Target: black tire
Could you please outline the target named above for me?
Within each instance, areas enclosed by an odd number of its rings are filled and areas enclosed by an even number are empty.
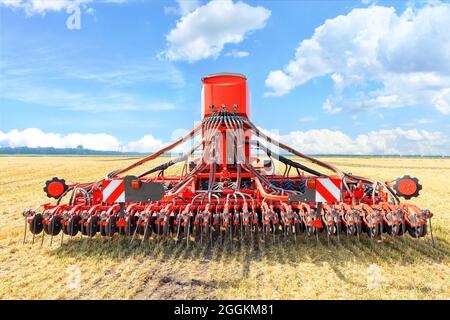
[[[43,223],[43,219],[44,221],[42,214],[38,213],[34,215],[29,224],[29,228],[31,233],[34,234],[40,234],[43,230],[44,226]]]
[[[379,229],[378,225],[371,227],[364,225],[363,230],[369,237],[376,237],[378,234]]]
[[[146,239],[146,240],[150,238],[152,234],[153,229],[152,226],[152,218],[150,217],[149,216],[146,220],[146,222],[143,227],[142,236],[143,234],[144,239]]]
[[[98,219],[96,216],[92,216],[88,219],[86,227],[86,235],[90,237],[94,237],[98,231],[99,228],[98,223]]]
[[[80,229],[79,222],[82,219],[78,216],[71,216],[68,221],[63,227],[63,231],[65,234],[70,236],[74,236],[78,233]]]
[[[106,236],[108,235],[106,231],[106,224],[105,226],[106,219],[101,219],[100,224],[99,230],[101,235],[102,236]]]
[[[59,234],[62,228],[61,217],[56,215],[52,217],[49,222],[44,229],[45,232],[50,235],[55,236]]]
[[[426,224],[424,224],[422,229],[422,233],[418,236],[421,237],[423,237],[427,235],[428,231],[428,225]]]
[[[417,227],[412,227],[408,225],[407,228],[407,230],[410,236],[414,238],[422,237],[423,231],[423,226],[425,225],[421,225],[416,228]]]
[[[81,234],[86,236],[88,235],[87,232],[87,226],[86,224],[87,220],[82,219],[80,226],[80,228]]]
[[[118,230],[117,226],[116,225],[116,218],[112,216],[108,218],[107,219],[107,224],[106,222],[105,228],[106,236],[112,237]]]
[[[135,216],[129,216],[126,218],[127,224],[127,226],[125,226],[125,234],[129,236],[131,236],[133,235],[136,228],[136,220],[137,220]]]

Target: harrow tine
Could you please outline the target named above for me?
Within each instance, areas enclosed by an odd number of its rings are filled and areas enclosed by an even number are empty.
[[[26,242],[27,230],[27,217],[24,218],[25,224],[24,233],[23,244],[27,243]]]
[[[327,243],[329,247],[330,245],[330,236],[329,225],[325,225],[328,226],[325,228],[327,228],[326,232],[327,236]]]
[[[63,242],[64,232],[61,232],[61,235],[60,246],[64,245],[63,244]]]
[[[432,231],[431,217],[429,217],[429,225],[430,231],[431,243],[433,247],[435,247],[435,243]]]
[[[406,232],[405,222],[406,221],[402,220],[402,233],[403,245],[406,246],[406,245],[405,230]]]
[[[340,245],[340,231],[341,233],[340,226],[340,222],[336,224],[337,234],[337,240]]]
[[[50,244],[50,248],[52,245],[53,240],[54,228],[54,222],[55,221],[51,220],[51,231]]]
[[[42,234],[40,247],[44,246],[43,245],[44,240],[45,230]]]
[[[32,232],[32,244],[36,243],[35,242],[35,234],[36,233]],[[36,227],[36,219],[33,219],[32,221],[33,225],[33,229],[37,228]]]
[[[145,238],[147,234],[149,222],[150,219],[149,218],[145,220],[147,220],[147,224],[146,222],[144,230],[144,235],[141,240],[140,245],[141,246],[142,246],[145,240]]]
[[[129,244],[130,246],[133,242],[136,235],[139,224],[137,223],[131,238],[129,242]]]

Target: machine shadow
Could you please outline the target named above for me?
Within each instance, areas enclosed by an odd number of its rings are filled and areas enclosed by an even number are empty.
[[[286,264],[297,264],[308,261],[318,264],[342,265],[357,258],[366,265],[390,262],[405,265],[410,265],[422,261],[436,263],[440,263],[447,260],[450,255],[450,244],[444,239],[440,237],[435,237],[435,247],[431,244],[430,239],[413,239],[406,237],[393,239],[379,238],[372,242],[369,237],[362,235],[360,240],[354,239],[347,240],[343,237],[339,242],[333,238],[328,245],[328,239],[322,234],[317,241],[315,237],[306,238],[304,235],[298,238],[295,244],[291,238],[289,242],[280,241],[267,243],[261,240],[251,243],[238,241],[213,244],[181,241],[177,243],[173,240],[165,240],[150,239],[143,242],[136,240],[130,245],[129,239],[115,237],[110,240],[100,238],[84,239],[75,238],[49,251],[51,255],[62,256],[68,256],[79,259],[94,257],[115,260],[123,260],[133,257],[149,258],[164,261],[169,259],[184,260],[217,261],[224,263],[238,260],[242,263],[244,275],[249,272],[249,267],[252,262],[264,259],[270,259],[277,263]]]

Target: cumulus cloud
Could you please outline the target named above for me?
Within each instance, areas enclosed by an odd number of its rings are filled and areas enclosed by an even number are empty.
[[[381,107],[385,108],[424,105],[430,106],[444,114],[450,114],[450,29],[450,4],[437,2],[418,8],[409,7],[399,15],[393,7],[372,6],[365,8],[354,9],[347,14],[326,20],[324,24],[316,28],[311,38],[303,40],[296,50],[295,57],[284,68],[270,72],[265,82],[270,90],[265,95],[274,96],[285,95],[296,87],[302,85],[315,78],[326,76],[330,76],[335,86],[335,92],[329,98],[330,106],[339,101],[338,108],[345,108],[355,110]]]
[[[284,135],[277,135],[275,131],[262,130],[275,138],[307,154],[377,154],[382,155],[386,154],[405,155],[450,155],[450,140],[443,133],[436,131],[419,130],[415,129],[407,130],[400,128],[394,128],[368,132],[352,137],[340,131],[335,131],[327,129],[318,129],[303,131],[294,131]],[[147,153],[157,151],[169,143],[149,134],[144,136],[140,139],[124,143],[114,136],[107,134],[90,134],[72,133],[65,135],[57,133],[44,132],[36,128],[29,128],[24,130],[15,129],[8,132],[0,132],[0,147],[19,147],[23,146],[38,147],[74,148],[81,145],[86,149],[116,151],[139,152]],[[187,133],[183,128],[172,133],[172,141]],[[198,142],[179,148],[173,152],[186,152]]]
[[[66,10],[72,6],[79,6],[94,2],[93,0],[0,0],[0,5],[6,6],[6,7],[23,9],[27,15],[42,14],[51,11],[57,11]],[[103,0],[103,3],[124,3],[130,0]]]
[[[247,57],[249,54],[250,53],[246,51],[242,51],[236,50],[235,49],[231,51],[226,53],[226,54],[224,55],[229,56],[236,58],[240,58]]]
[[[165,145],[162,140],[160,140],[156,138],[150,134],[148,134],[138,140],[129,142],[123,149],[123,151],[142,152],[149,152],[156,151],[164,147]]]
[[[251,6],[240,1],[235,3],[231,0],[213,0],[182,16],[173,29],[167,34],[166,39],[168,43],[168,49],[162,54],[170,60],[186,60],[191,62],[212,57],[217,57],[222,51],[226,44],[236,44],[242,42],[246,35],[265,26],[267,20],[270,16],[271,12],[263,7],[259,6]]]
[[[47,133],[37,128],[29,128],[21,131],[16,129],[3,133],[5,132],[0,131],[0,147],[21,147],[25,146],[30,147],[44,147],[67,148],[75,148],[81,144],[84,148],[95,150],[109,150],[116,151],[120,149],[120,142],[116,137],[106,134],[87,134],[73,133],[65,135],[57,133]]]
[[[358,135],[353,138],[343,132],[326,129],[317,129],[305,131],[295,131],[288,134],[279,136],[281,141],[305,153],[312,154],[352,154],[359,155],[370,154],[387,155],[391,154],[398,155],[450,155],[450,141],[446,135],[440,132],[413,129],[411,130],[406,130],[399,128],[393,129],[386,129],[374,131]]]

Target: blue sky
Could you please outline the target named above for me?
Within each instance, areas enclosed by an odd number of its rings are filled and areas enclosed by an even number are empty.
[[[252,96],[252,119],[259,127],[272,131],[284,141],[307,153],[450,154],[450,6],[448,2],[430,1],[215,1],[203,1],[77,0],[0,0],[0,146],[42,146],[71,147],[81,144],[89,148],[151,152],[162,146],[200,120],[200,78],[204,75],[223,71],[244,73],[247,77]],[[80,10],[80,28],[69,29],[66,22],[77,9]]]

